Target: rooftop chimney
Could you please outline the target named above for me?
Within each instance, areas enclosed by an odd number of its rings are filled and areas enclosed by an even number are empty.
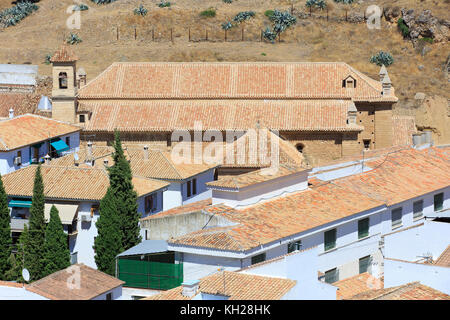
[[[391,87],[392,86],[391,81],[387,72],[383,80],[382,81],[382,92],[383,96],[387,96],[390,95]]]
[[[347,115],[347,121],[349,125],[356,125],[357,109],[353,101],[352,101],[348,108]]]
[[[91,164],[92,166],[93,160],[93,156],[92,145],[93,145],[91,141],[88,141],[87,143],[86,158],[86,162]]]
[[[14,118],[14,110],[15,109],[11,108],[9,110],[9,117],[10,119]]]
[[[379,74],[380,78],[380,82],[381,82],[385,79],[384,78],[387,74],[387,70],[384,64],[381,67]]]
[[[143,152],[144,160],[148,160],[149,156],[148,147],[146,144],[143,148]]]
[[[50,164],[51,157],[47,154],[44,158],[45,164],[48,165]]]
[[[107,167],[108,167],[109,162],[108,159],[104,159],[103,163],[104,161],[104,166]]]
[[[194,280],[190,281],[184,282],[182,284],[182,295],[186,297],[192,297],[197,294],[197,292],[199,288],[199,280]]]

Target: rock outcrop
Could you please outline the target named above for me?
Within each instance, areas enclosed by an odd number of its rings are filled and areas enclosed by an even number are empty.
[[[450,41],[450,21],[446,20],[440,20],[432,15],[431,10],[423,10],[420,14],[416,14],[414,10],[411,9],[409,10],[403,8],[401,11],[402,19],[409,29],[409,36],[413,42],[417,42],[420,37],[427,38],[431,38],[435,42]],[[392,18],[394,16],[391,14]]]

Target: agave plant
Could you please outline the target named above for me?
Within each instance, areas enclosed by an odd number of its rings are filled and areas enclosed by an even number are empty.
[[[27,2],[20,2],[13,7],[4,10],[0,12],[0,23],[7,27],[16,25],[19,22],[29,15],[34,11],[36,11],[39,7],[33,3]]]
[[[263,37],[268,40],[272,42],[276,39],[277,35],[278,34],[273,31],[272,31],[268,26],[264,32],[263,30]]]
[[[147,14],[148,10],[141,4],[139,7],[134,9],[134,14],[137,15],[145,16]]]
[[[223,2],[229,4],[233,2],[232,0],[222,0]]]
[[[84,4],[79,4],[81,5],[75,5],[73,11],[85,11],[89,9],[89,7],[88,6]]]
[[[90,0],[93,2],[97,4],[107,4],[117,1],[115,0]]]
[[[165,7],[170,7],[171,5],[171,3],[167,1],[166,3],[164,0],[160,0],[162,1],[157,5],[162,8]]]
[[[82,40],[77,34],[71,33],[70,34],[67,40],[67,43],[73,45],[73,44],[77,44],[81,42],[82,42]]]
[[[354,0],[334,0],[334,2],[339,3],[350,4],[354,2]]]
[[[233,26],[233,24],[229,21],[222,23],[222,25],[221,25],[223,30],[228,30],[232,28]]]
[[[394,61],[394,59],[390,53],[381,51],[374,55],[370,58],[370,62],[380,66],[384,65],[387,66],[391,65]]]
[[[255,16],[255,13],[252,11],[243,11],[245,12],[240,12],[234,17],[233,21],[240,23],[251,18]]]
[[[274,10],[273,14],[271,15],[269,19],[275,23],[273,24],[279,24],[285,27],[284,29],[285,29],[296,23],[297,21],[296,17],[295,17],[288,12],[289,11],[282,12],[278,10]]]
[[[50,54],[46,54],[44,63],[47,65],[48,65],[52,62],[50,61],[52,56],[51,54]]]

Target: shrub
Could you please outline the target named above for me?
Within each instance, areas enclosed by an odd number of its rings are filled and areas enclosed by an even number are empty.
[[[134,9],[134,14],[137,15],[145,16],[147,14],[148,10],[141,4],[139,7]]]
[[[397,22],[398,29],[399,29],[403,36],[405,38],[409,36],[410,31],[408,27],[405,23],[403,19],[401,18],[399,18]]]
[[[171,6],[171,2],[165,2],[164,0],[160,0],[162,1],[158,4],[158,7],[164,8],[165,7],[169,7]]]
[[[38,10],[39,7],[33,3],[29,2],[19,2],[18,4],[10,8],[0,11],[0,25],[4,25],[5,27],[14,26],[34,11]]]
[[[394,59],[390,53],[381,51],[374,55],[370,58],[370,62],[375,64],[379,66],[385,65],[386,66],[393,64],[394,60]]]
[[[232,28],[233,26],[233,24],[229,21],[222,23],[222,25],[221,25],[223,30],[228,30]]]
[[[266,16],[269,18],[273,15],[274,11],[275,10],[266,10],[264,14]]]
[[[282,12],[278,10],[274,10],[274,12],[273,13],[269,19],[274,22],[275,25],[278,24],[282,26],[283,30],[295,24],[297,21],[296,17],[295,17],[288,12],[289,11]]]
[[[222,0],[223,2],[228,4],[232,3],[232,0]]]
[[[215,9],[214,8],[210,8],[210,9],[205,10],[201,12],[200,11],[200,16],[205,17],[215,17],[216,13]]]
[[[353,0],[335,0],[333,1],[337,3],[350,4],[354,2],[354,0]]]
[[[72,10],[75,11],[85,11],[89,9],[89,7],[88,6],[84,4],[79,4],[81,5],[75,5],[74,9]]]
[[[255,13],[252,11],[243,11],[245,12],[240,12],[234,17],[233,21],[240,23],[251,18],[255,16]]]
[[[47,65],[48,65],[52,62],[50,60],[52,56],[51,54],[46,54],[45,58],[45,62],[43,62]]]
[[[70,33],[69,37],[67,39],[67,43],[73,45],[73,44],[77,44],[81,42],[82,42],[82,40],[77,34],[71,33]]]
[[[117,1],[115,0],[90,0],[96,4],[107,4]]]
[[[422,37],[424,38],[420,38],[419,41],[426,42],[432,44],[433,44],[434,40],[433,38],[427,37]]]
[[[272,42],[276,39],[277,35],[278,34],[273,31],[272,31],[268,26],[264,32],[263,30],[263,38],[264,38]]]

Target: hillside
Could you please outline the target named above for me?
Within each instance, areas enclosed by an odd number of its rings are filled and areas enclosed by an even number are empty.
[[[411,41],[404,40],[397,28],[396,19],[389,24],[383,17],[380,30],[369,30],[364,22],[356,23],[334,20],[345,18],[345,8],[349,17],[361,16],[368,5],[376,3],[382,7],[395,5],[401,8],[413,9],[417,12],[431,8],[432,16],[449,21],[450,0],[376,0],[364,0],[350,6],[333,4],[329,12],[329,22],[326,18],[327,13],[315,10],[312,18],[304,16],[310,12],[304,5],[305,1],[294,1],[294,13],[297,17],[297,24],[281,35],[281,42],[269,43],[260,41],[260,31],[271,23],[264,13],[268,9],[290,10],[291,1],[277,0],[235,0],[230,5],[218,0],[175,0],[170,8],[158,8],[159,0],[119,0],[109,5],[97,5],[89,0],[84,0],[90,9],[81,13],[81,30],[72,30],[79,35],[83,41],[73,47],[79,58],[78,65],[84,67],[90,80],[115,61],[343,61],[374,78],[378,78],[379,67],[368,62],[371,56],[381,50],[390,52],[396,61],[388,69],[392,82],[401,101],[397,106],[397,113],[412,113],[401,108],[410,108],[417,92],[442,96],[449,100],[449,83],[443,70],[450,52],[449,42],[422,43],[415,48]],[[40,74],[50,75],[50,66],[44,63],[46,54],[53,53],[71,31],[66,26],[67,8],[75,2],[71,0],[40,0],[39,10],[23,20],[16,26],[0,30],[0,63],[27,63],[38,64]],[[227,42],[224,41],[224,32],[220,27],[223,22],[230,20],[239,12],[252,10],[257,14],[254,18],[227,32]],[[149,11],[145,17],[135,16],[132,11],[142,3]],[[208,18],[200,17],[199,12],[212,7],[216,9],[216,16]],[[0,0],[0,8],[11,7],[11,1]],[[197,41],[206,38],[207,28],[209,41]],[[188,41],[189,28],[193,42]],[[244,25],[244,41],[240,41]],[[119,40],[117,40],[117,28],[119,28]],[[173,41],[169,41],[171,29]]]

